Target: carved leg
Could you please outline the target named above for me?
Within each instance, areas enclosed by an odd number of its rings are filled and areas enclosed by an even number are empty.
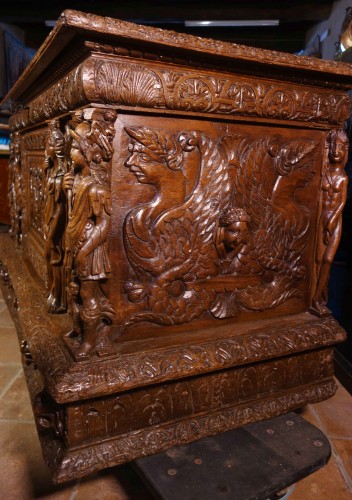
[[[330,271],[331,262],[324,261],[321,266],[320,271],[317,287],[312,300],[312,305],[311,312],[321,317],[331,314],[329,310],[326,305],[327,299],[327,287]]]
[[[82,300],[82,306],[80,312],[80,316],[83,326],[83,341],[76,354],[80,358],[85,357],[93,350],[94,350],[97,344],[97,330],[100,322],[101,314],[101,306],[99,298],[100,287],[98,281],[89,280],[81,282],[80,292],[80,296]]]

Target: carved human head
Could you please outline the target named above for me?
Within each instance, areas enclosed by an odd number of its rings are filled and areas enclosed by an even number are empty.
[[[341,129],[334,129],[329,132],[327,139],[327,145],[329,149],[329,158],[331,162],[336,163],[341,163],[344,168],[344,164],[347,157],[349,143],[348,138],[344,131]]]
[[[162,131],[156,131],[143,127],[138,127],[132,128],[126,127],[125,129],[129,136],[133,139],[132,148],[133,151],[143,153],[148,155],[157,162],[166,164],[169,169],[174,171],[182,169],[182,149],[180,144],[173,136],[164,134]]]
[[[223,245],[227,251],[233,250],[241,245],[242,246],[248,242],[249,236],[248,224],[251,220],[245,209],[239,208],[233,208],[223,211],[219,218],[219,233],[218,237],[219,243]]]
[[[245,209],[235,207],[237,208],[231,208],[226,210],[221,213],[219,220],[219,225],[223,227],[227,226],[235,222],[242,222],[249,223],[251,219],[250,218]]]

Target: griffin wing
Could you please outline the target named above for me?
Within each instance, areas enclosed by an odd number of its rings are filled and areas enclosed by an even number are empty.
[[[164,271],[174,273],[174,277],[181,276],[186,280],[192,280],[204,278],[217,274],[217,255],[214,243],[214,234],[219,214],[229,203],[231,195],[229,172],[228,174],[229,154],[226,142],[222,138],[218,143],[207,137],[197,137],[201,160],[198,181],[193,192],[183,205],[172,209],[162,216],[158,223],[159,233],[158,237],[159,247],[165,263],[169,262],[173,265]]]

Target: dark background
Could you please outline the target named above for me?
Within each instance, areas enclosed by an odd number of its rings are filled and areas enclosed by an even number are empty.
[[[136,22],[212,38],[248,45],[293,53],[300,51],[305,48],[306,32],[314,25],[329,18],[334,1],[330,0],[286,0],[274,1],[216,0],[211,2],[207,0],[151,0],[147,1],[135,0],[74,0],[68,1],[50,0],[45,3],[41,0],[1,0],[0,21],[18,26],[26,32],[25,41],[28,46],[37,49],[51,30],[44,24],[46,20],[57,20],[63,10],[68,8]],[[278,19],[281,23],[275,27],[267,27],[185,28],[184,20],[249,20]]]

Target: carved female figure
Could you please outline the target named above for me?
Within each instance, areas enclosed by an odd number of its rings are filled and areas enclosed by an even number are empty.
[[[107,139],[103,133],[105,124],[100,124],[94,121],[90,123],[86,121],[76,126],[75,130],[69,129],[72,140],[70,155],[72,162],[72,170],[64,176],[64,187],[66,192],[70,192],[71,205],[68,210],[70,214],[66,230],[66,265],[71,274],[69,289],[76,293],[70,293],[71,309],[74,313],[76,330],[82,325],[81,331],[77,332],[81,337],[81,344],[76,354],[79,357],[85,357],[94,349],[100,354],[109,349],[106,333],[107,325],[111,325],[114,319],[114,310],[107,298],[103,286],[112,273],[108,255],[107,244],[107,239],[110,226],[111,204],[111,195],[108,183],[108,161],[112,155],[111,137]]]
[[[344,170],[347,159],[348,149],[348,139],[343,130],[334,130],[330,131],[327,137],[327,142],[329,163],[324,170],[321,189],[322,189],[322,207],[321,215],[318,227],[318,233],[316,257],[316,286],[312,301],[312,311],[320,316],[331,312],[326,308],[327,297],[327,287],[331,265],[340,240],[342,228],[342,212],[345,202],[347,194],[347,184],[348,178]]]
[[[64,154],[65,143],[64,134],[59,130],[59,120],[54,120],[49,123],[44,162],[44,171],[46,178],[44,216],[44,225],[43,229],[45,241],[45,255],[47,267],[48,288],[49,292],[47,301],[48,305],[48,311],[52,313],[59,313],[65,311],[66,307],[65,286],[65,278],[63,261],[64,257],[63,238],[64,229],[66,222],[66,198],[62,188],[63,177],[65,173]]]

